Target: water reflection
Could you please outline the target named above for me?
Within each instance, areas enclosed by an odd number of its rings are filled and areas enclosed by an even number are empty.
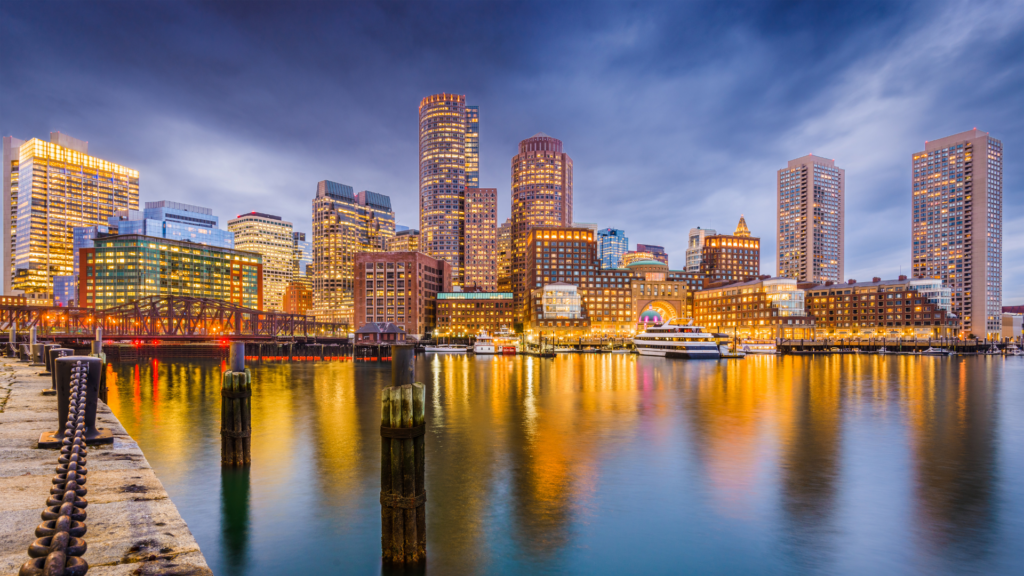
[[[554,358],[429,356],[417,358],[417,379],[427,385],[428,572],[471,574],[664,572],[896,574],[1009,573],[1024,535],[1024,428],[1024,393],[1002,383],[1024,381],[1021,359],[832,356],[823,358],[753,356],[741,361],[691,362],[609,355]],[[111,407],[140,444],[195,534],[216,573],[271,574],[344,568],[347,573],[379,573],[379,392],[391,382],[389,364],[275,363],[253,366],[253,467],[246,473],[219,468],[219,391],[222,366],[215,362],[153,362],[119,366],[107,377]]]

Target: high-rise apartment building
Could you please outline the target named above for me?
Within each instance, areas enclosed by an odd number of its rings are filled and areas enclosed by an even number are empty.
[[[998,338],[1001,328],[1002,232],[1002,143],[985,132],[972,130],[925,143],[925,150],[912,155],[913,180],[912,267],[914,277],[938,277],[952,290],[952,312],[959,317],[963,335],[973,334],[979,338]]]
[[[313,314],[319,320],[352,324],[353,317],[354,258],[361,252],[383,251],[388,239],[394,236],[395,221],[389,197],[368,191],[355,194],[351,186],[324,180],[318,183],[316,196],[313,200]]]
[[[512,244],[513,256],[512,267],[513,287],[517,310],[536,287],[527,285],[526,252],[531,230],[540,226],[569,227],[573,221],[573,189],[572,160],[563,150],[561,141],[541,132],[519,143],[519,152],[512,160]]]
[[[117,210],[137,210],[139,199],[139,175],[137,171],[88,155],[88,143],[57,132],[50,132],[50,143],[34,138],[23,142],[12,137],[5,137],[3,142],[4,262],[5,291],[22,290],[31,299],[52,300],[53,277],[71,275],[73,271],[73,228],[104,224]]]
[[[808,155],[788,162],[787,168],[778,171],[777,224],[778,235],[777,252],[777,272],[779,277],[793,278],[803,282],[841,282],[844,274],[844,216],[845,170],[836,167],[834,160]]]
[[[760,276],[760,239],[752,236],[742,215],[733,235],[714,235],[705,237],[700,267],[701,274],[711,283],[749,281]]]
[[[255,212],[249,212],[228,221],[228,230],[234,234],[235,247],[239,250],[261,254],[262,261],[263,310],[284,311],[283,299],[286,287],[294,276],[294,264],[295,250],[292,223],[285,221],[279,216]]]
[[[465,271],[464,288],[492,292],[497,289],[497,241],[496,234],[497,188],[480,188],[468,187],[465,194]]]
[[[651,254],[654,256],[654,260],[661,262],[667,265],[668,263],[668,255],[663,246],[644,244],[636,244],[636,252],[646,252]]]
[[[496,262],[498,291],[511,293],[512,289],[512,223],[510,217],[498,227],[496,236],[497,238],[497,253]]]
[[[453,265],[453,285],[463,286],[465,267],[465,192],[469,177],[479,184],[479,115],[476,107],[467,107],[464,95],[439,94],[423,98],[419,107],[420,250]]]
[[[420,251],[420,235],[418,230],[407,228],[403,230],[397,231],[394,237],[388,240],[386,248],[387,252],[415,252]]]
[[[623,230],[609,228],[597,231],[597,242],[598,258],[602,269],[615,269],[622,267],[622,257],[628,250],[628,239]]]
[[[685,272],[696,273],[700,271],[704,244],[706,236],[712,236],[718,233],[712,229],[703,229],[698,227],[696,228],[691,228],[689,233],[688,246],[686,252],[686,261]]]

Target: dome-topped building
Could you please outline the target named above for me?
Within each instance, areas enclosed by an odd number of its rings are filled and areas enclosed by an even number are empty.
[[[733,235],[715,235],[705,237],[701,258],[701,272],[711,283],[752,280],[760,275],[760,239],[752,235],[742,214]]]

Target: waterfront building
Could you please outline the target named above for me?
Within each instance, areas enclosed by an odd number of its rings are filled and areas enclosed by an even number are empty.
[[[1005,313],[1001,313],[1001,337],[1005,339],[1020,339],[1024,334],[1024,318],[1021,314]]]
[[[51,132],[49,143],[35,138],[25,141],[10,137],[3,138],[3,219],[4,289],[8,294],[15,290],[23,292],[30,303],[53,305],[53,277],[73,275],[73,228],[104,224],[117,210],[137,210],[139,201],[139,172],[88,154],[88,143],[57,132]]]
[[[583,304],[583,299],[576,285],[560,282],[552,282],[532,291],[529,301],[527,329],[539,339],[547,338],[563,340],[570,340],[590,336],[590,324],[586,308]]]
[[[686,252],[686,260],[685,271],[692,273],[699,273],[701,269],[701,264],[704,244],[706,237],[716,235],[716,231],[712,229],[703,229],[699,227],[690,229],[688,240],[688,246]]]
[[[465,267],[464,286],[466,290],[494,291],[497,287],[497,229],[496,225],[497,211],[497,188],[483,188],[467,187],[465,194]]]
[[[601,269],[616,269],[623,265],[622,259],[624,254],[628,251],[628,239],[623,230],[609,228],[597,231],[598,247],[598,257]]]
[[[623,254],[622,261],[622,266],[627,266],[635,262],[642,261],[656,260],[655,255],[650,252],[637,251],[628,251]]]
[[[437,94],[423,98],[419,106],[419,133],[420,251],[453,264],[453,284],[462,287],[465,273],[465,194],[468,178],[474,179],[474,184],[479,186],[479,112],[477,107],[466,107],[465,95]]]
[[[700,272],[709,282],[718,283],[725,281],[746,281],[760,276],[760,238],[752,237],[742,215],[734,235],[714,235],[705,237],[700,266]]]
[[[643,260],[633,262],[626,267],[630,273],[630,293],[628,301],[631,305],[629,317],[633,324],[631,328],[636,329],[638,324],[659,324],[676,319],[690,317],[688,300],[689,294],[689,283],[676,278],[678,274],[687,274],[681,271],[671,273],[667,264],[658,260]]]
[[[419,252],[365,252],[355,255],[355,328],[359,329],[368,323],[392,322],[409,334],[421,338],[431,333],[436,325],[437,311],[436,301],[438,292],[452,292],[452,264]]]
[[[124,235],[99,236],[93,240],[93,247],[80,249],[79,306],[100,309],[105,309],[151,296],[170,295],[222,300],[255,309],[262,309],[262,264],[260,254],[213,246],[134,234]]]
[[[709,332],[726,333],[743,339],[770,340],[779,338],[792,339],[813,339],[815,331],[814,319],[805,309],[805,291],[798,287],[797,280],[790,278],[772,278],[763,276],[755,280],[708,286],[694,295],[693,302],[695,323],[706,328]]]
[[[845,170],[835,166],[834,160],[808,155],[788,162],[788,167],[777,172],[777,275],[805,282],[842,282],[844,273],[844,226]]]
[[[642,252],[651,254],[654,258],[653,259],[668,265],[669,262],[667,253],[665,252],[664,247],[655,245],[645,244],[636,244],[636,252]]]
[[[282,307],[283,311],[290,314],[307,315],[313,308],[311,283],[303,280],[292,280],[287,285],[284,292]]]
[[[303,232],[293,232],[292,241],[293,248],[292,265],[292,279],[309,279],[310,284],[312,280],[312,270],[310,269],[312,265],[312,243],[306,240],[306,234]]]
[[[512,228],[511,217],[498,227],[496,236],[497,240],[497,284],[499,292],[512,292],[513,288],[512,275]]]
[[[227,229],[234,234],[235,247],[239,250],[257,253],[262,256],[262,267],[263,301],[264,309],[274,311],[284,310],[283,300],[286,287],[294,278],[296,250],[292,224],[278,216],[253,211],[228,221]]]
[[[950,290],[939,278],[909,278],[902,274],[897,280],[884,280],[876,276],[870,283],[851,280],[844,284],[831,282],[805,288],[807,313],[814,317],[816,336],[832,338],[855,337],[905,337],[928,338],[953,337],[957,335],[958,319],[950,311]]]
[[[912,257],[912,275],[918,277],[939,277],[952,291],[952,309],[961,321],[962,336],[974,335],[979,338],[998,338],[1001,330],[1002,242],[1002,177],[1003,155],[1002,143],[985,132],[973,130],[925,143],[925,150],[912,155],[913,180]]]
[[[512,158],[512,241],[513,259],[512,264],[513,288],[517,308],[524,304],[526,299],[537,287],[527,280],[527,248],[532,230],[537,227],[569,227],[573,220],[573,189],[572,160],[563,150],[561,141],[541,132],[520,142],[518,154]],[[588,230],[589,235],[593,238],[593,231]]]
[[[512,292],[444,292],[437,295],[437,324],[434,336],[471,336],[485,332],[493,334],[503,329],[511,330],[515,320],[514,301]]]
[[[355,340],[356,344],[366,344],[370,345],[379,344],[405,344],[407,334],[401,327],[389,322],[376,323],[372,322],[364,324],[355,331]]]
[[[389,239],[386,246],[386,251],[391,252],[414,251],[420,251],[420,234],[418,230],[405,227],[405,230],[397,231],[394,237]]]
[[[105,223],[122,235],[131,234],[142,235],[234,249],[234,235],[231,231],[219,229],[219,218],[212,213],[212,209],[178,202],[164,200],[153,202],[146,202],[144,210],[118,210]]]
[[[313,201],[313,314],[320,321],[352,323],[355,274],[354,262],[356,255],[365,252],[378,252],[383,250],[388,240],[394,236],[395,220],[389,197],[366,191],[355,194],[351,186],[325,180],[318,183],[316,196]]]

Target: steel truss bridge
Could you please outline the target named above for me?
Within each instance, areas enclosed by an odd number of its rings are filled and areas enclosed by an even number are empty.
[[[21,332],[36,327],[38,337],[54,339],[93,338],[96,327],[102,327],[104,339],[207,341],[212,340],[286,340],[347,339],[350,325],[341,323],[318,322],[310,316],[256,310],[220,300],[174,296],[152,296],[104,310],[70,307],[48,307],[21,305],[0,305],[0,328],[5,334],[14,328]]]

